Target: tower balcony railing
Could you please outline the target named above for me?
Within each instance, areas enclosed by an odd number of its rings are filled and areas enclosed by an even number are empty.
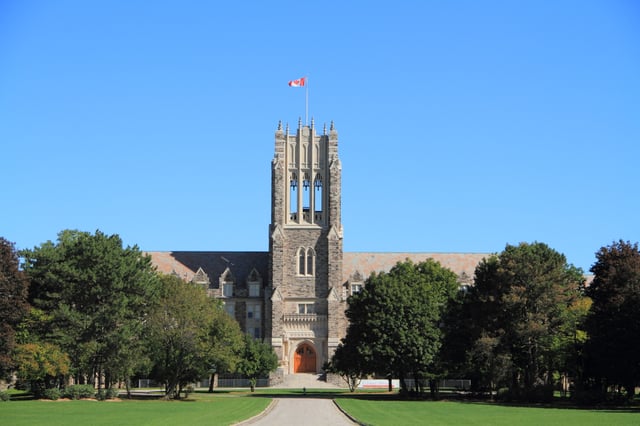
[[[305,209],[302,214],[302,218],[303,222],[308,223],[321,223],[323,220],[323,211],[317,211],[313,212],[313,218],[311,212],[307,209]],[[294,222],[298,222],[298,213],[293,211],[290,215],[290,221]]]

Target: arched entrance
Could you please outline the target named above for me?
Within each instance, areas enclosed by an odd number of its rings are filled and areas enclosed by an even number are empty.
[[[304,344],[299,345],[294,355],[294,373],[316,373],[316,354],[312,346],[306,343],[302,343]]]

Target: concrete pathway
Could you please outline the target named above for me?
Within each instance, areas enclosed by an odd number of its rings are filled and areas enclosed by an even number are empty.
[[[308,426],[353,426],[357,424],[340,411],[335,404],[332,399],[312,398],[302,397],[304,398],[278,398],[274,399],[271,405],[260,415],[249,420],[239,424],[243,426],[247,425],[258,426],[269,426],[273,425],[282,426],[297,426],[301,424]]]

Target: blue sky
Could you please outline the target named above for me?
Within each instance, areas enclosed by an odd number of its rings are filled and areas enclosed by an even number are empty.
[[[636,1],[459,1],[333,2],[58,1],[0,0],[0,157],[3,175],[0,234],[23,249],[54,239],[63,228],[119,234],[127,245],[137,244],[142,250],[267,250],[270,215],[270,166],[278,120],[295,127],[305,112],[305,89],[288,88],[287,81],[304,76],[309,77],[309,112],[318,127],[333,120],[338,131],[343,172],[343,218],[345,251],[420,252],[501,252],[506,244],[540,241],[565,254],[569,262],[588,271],[599,248],[619,239],[640,242],[640,7]]]

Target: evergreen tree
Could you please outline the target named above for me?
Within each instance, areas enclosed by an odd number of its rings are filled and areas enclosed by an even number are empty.
[[[149,257],[142,254],[136,246],[123,248],[121,239],[116,235],[109,236],[99,231],[94,234],[67,230],[59,234],[57,243],[47,242],[36,248],[22,251],[25,261],[24,269],[32,283],[29,293],[30,302],[45,314],[41,319],[47,319],[40,330],[30,330],[32,337],[58,345],[71,358],[71,372],[80,382],[86,377],[101,388],[105,377],[106,387],[132,373],[128,361],[140,359],[142,325],[148,313],[158,288],[157,277]]]
[[[561,349],[557,342],[566,334],[574,320],[570,308],[580,297],[580,288],[583,281],[581,270],[567,264],[565,256],[541,243],[522,243],[517,246],[507,245],[503,252],[480,263],[476,270],[475,285],[471,290],[469,301],[471,305],[471,320],[476,338],[468,353],[477,373],[488,386],[506,382],[505,371],[509,376],[509,385],[512,397],[534,399],[550,398],[552,394],[553,374],[560,369],[557,362]]]

